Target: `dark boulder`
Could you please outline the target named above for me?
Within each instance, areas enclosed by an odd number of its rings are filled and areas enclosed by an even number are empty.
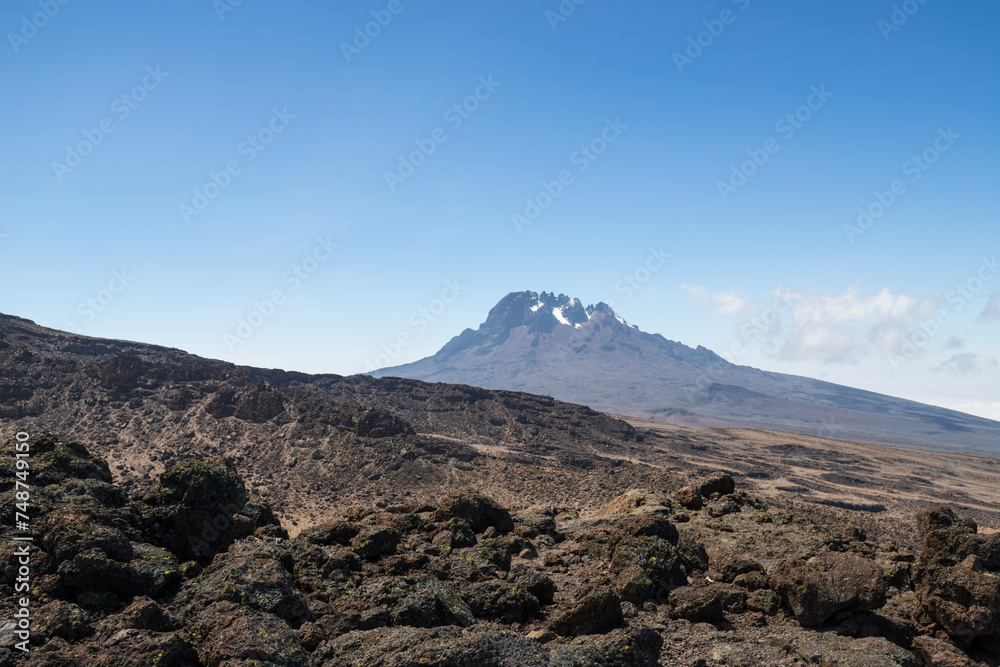
[[[37,611],[33,621],[35,631],[43,638],[59,637],[68,641],[75,641],[90,634],[91,630],[88,614],[81,608],[75,604],[60,600],[54,600]]]
[[[499,620],[505,623],[525,623],[541,608],[541,601],[524,587],[517,584],[494,580],[471,584],[463,590],[462,596],[478,619]]]
[[[671,615],[676,618],[682,618],[694,622],[721,620],[723,612],[723,597],[718,589],[711,587],[697,587],[685,586],[670,591],[668,599]]]
[[[51,433],[31,431],[29,435],[30,459],[32,487],[39,488],[58,483],[71,479],[92,479],[107,483],[112,482],[112,476],[107,462],[92,455],[83,444],[71,441],[64,441]],[[16,444],[14,439],[9,439],[0,449],[0,492],[14,488],[16,480]]]
[[[974,638],[1000,635],[1000,577],[985,570],[976,555],[970,555],[964,561],[954,566],[932,565],[921,565],[917,570],[915,590],[922,606],[935,621],[940,624],[952,639],[967,644]]]
[[[563,636],[573,636],[605,633],[624,624],[621,608],[621,599],[613,589],[607,586],[588,586],[578,592],[571,603],[559,613],[555,614],[548,623],[548,627],[554,632]]]
[[[686,486],[677,490],[674,495],[674,499],[683,507],[689,509],[696,510],[701,508],[703,504],[703,499],[701,494],[699,488],[692,486]]]
[[[198,579],[188,583],[177,596],[175,603],[189,619],[216,602],[232,602],[294,623],[309,619],[310,615],[306,600],[296,588],[294,578],[284,564],[265,553],[230,552],[216,558]]]
[[[190,642],[195,646],[201,665],[235,665],[270,664],[285,667],[308,667],[309,656],[296,635],[288,624],[271,614],[250,609],[231,602],[215,602],[190,622],[187,632]]]
[[[514,531],[514,522],[509,512],[494,500],[476,490],[467,488],[451,492],[442,500],[435,514],[435,520],[440,521],[447,521],[454,518],[465,519],[475,533],[481,533],[491,526],[501,533]]]
[[[746,605],[749,610],[759,612],[769,616],[776,615],[779,609],[781,600],[778,594],[771,590],[760,589],[749,592],[746,597]]]
[[[739,576],[754,573],[764,573],[765,569],[759,562],[730,550],[720,550],[713,551],[709,559],[709,566],[718,580],[731,584]]]
[[[352,549],[363,559],[371,559],[394,554],[401,539],[400,533],[395,529],[386,525],[376,525],[362,529],[351,541]]]
[[[320,525],[307,530],[300,534],[302,538],[314,544],[326,546],[337,544],[349,546],[354,537],[360,532],[361,526],[353,522],[341,520]]]
[[[993,571],[1000,571],[1000,532],[989,535],[978,535],[978,525],[969,517],[957,517],[951,509],[945,506],[936,506],[920,513],[917,518],[918,527],[924,546],[921,556],[922,562],[928,565],[953,565],[963,561],[970,555],[976,555],[986,570]]]
[[[771,578],[773,587],[780,595],[802,625],[809,626],[820,625],[837,612],[844,611],[861,611],[877,609],[886,603],[886,586],[881,568],[874,562],[852,553],[824,552],[806,561],[784,560]]]
[[[709,475],[702,480],[699,485],[699,489],[700,495],[704,498],[711,498],[717,493],[719,497],[728,495],[734,493],[735,489],[735,483],[731,476],[722,472],[716,472]]]
[[[502,665],[516,665],[520,667],[550,667],[547,649],[531,639],[518,634],[497,629],[446,627],[433,629],[403,626],[397,627],[353,631],[335,636],[320,645],[312,655],[313,664],[329,667],[352,667],[358,665],[378,665],[382,667],[408,667],[416,665],[495,667]],[[573,661],[561,663],[571,665]]]
[[[170,469],[161,476],[159,487],[143,500],[151,507],[150,516],[161,528],[153,538],[181,557],[207,558],[226,549],[234,540],[236,524],[233,517],[246,506],[248,499],[244,483],[230,460],[222,458],[206,460],[190,460]]]
[[[119,614],[111,619],[107,626],[113,631],[124,629],[149,630],[156,632],[166,632],[180,629],[183,624],[181,620],[160,606],[157,602],[146,596],[139,596],[125,609]]]
[[[914,588],[921,606],[933,620],[937,622],[954,641],[966,646],[976,638],[997,640],[1000,636],[1000,573],[997,568],[999,559],[997,535],[979,536],[977,525],[971,519],[957,517],[951,509],[943,506],[936,506],[920,513],[916,519],[924,544],[920,558],[913,569]]]
[[[462,598],[439,582],[433,579],[427,579],[414,586],[411,593],[401,600],[391,612],[391,622],[393,626],[407,625],[417,627],[435,627],[451,625],[466,627],[473,625],[475,621],[472,608]]]
[[[919,667],[921,663],[913,654],[882,637],[868,637],[857,639],[822,633],[815,633],[794,638],[785,645],[787,651],[796,655],[808,664],[817,664],[821,666],[852,667]]]
[[[681,564],[681,559],[675,547],[659,536],[630,538],[618,544],[615,548],[611,561],[611,568],[617,579],[617,586],[622,599],[639,605],[653,598],[657,590],[668,587],[684,579]]]
[[[654,514],[648,514],[630,517],[623,519],[619,527],[612,536],[611,542],[616,544],[630,538],[641,537],[655,537],[660,538],[672,545],[677,545],[679,540],[679,534],[675,525],[666,516]]]
[[[522,564],[511,567],[507,581],[526,590],[537,598],[544,606],[553,603],[556,588],[555,584],[551,578],[538,570]]]

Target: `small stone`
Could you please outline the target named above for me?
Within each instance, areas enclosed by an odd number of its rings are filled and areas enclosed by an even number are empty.
[[[541,643],[546,643],[556,638],[556,634],[551,631],[546,629],[540,629],[528,633],[527,637]]]

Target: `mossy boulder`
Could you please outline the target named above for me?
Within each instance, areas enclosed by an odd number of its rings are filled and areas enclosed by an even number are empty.
[[[670,587],[684,578],[679,555],[675,547],[666,540],[656,536],[643,536],[626,539],[616,546],[611,559],[611,568],[617,579],[617,586],[622,599],[640,605],[646,601],[652,599],[658,590]]]
[[[477,618],[501,621],[507,623],[525,623],[542,607],[537,597],[521,585],[497,580],[491,580],[468,585],[463,591],[463,596]]]
[[[288,624],[273,615],[241,606],[231,602],[215,602],[191,621],[186,633],[189,641],[196,648],[199,661],[207,667],[218,667],[222,665],[280,665],[284,667],[308,667],[309,655],[292,629]]]
[[[417,583],[409,594],[396,605],[391,612],[391,622],[393,626],[406,625],[418,627],[436,627],[448,625],[467,627],[475,623],[473,611],[463,598],[447,588],[441,583],[431,578]]]
[[[371,559],[394,554],[401,539],[399,531],[392,527],[385,525],[376,525],[364,529],[351,540],[351,547],[360,558]]]
[[[59,637],[68,641],[74,641],[86,636],[92,631],[87,612],[77,605],[63,600],[53,600],[38,610],[34,619],[34,629],[44,638]]]
[[[208,558],[226,549],[234,540],[236,525],[233,517],[245,508],[248,499],[245,485],[232,462],[224,458],[187,461],[165,472],[161,477],[159,487],[143,499],[151,508],[150,517],[161,528],[153,540],[164,543],[169,549],[183,558]]]
[[[39,431],[30,431],[27,442],[29,449],[31,483],[33,487],[38,488],[60,483],[68,479],[92,479],[107,483],[112,482],[112,476],[107,462],[92,455],[83,444],[72,441],[65,441],[50,433]],[[14,488],[17,478],[17,441],[12,438],[0,445],[0,492]]]
[[[277,560],[253,554],[237,553],[228,553],[219,557],[195,580],[186,584],[177,597],[176,604],[190,618],[215,602],[231,602],[293,622],[300,622],[310,617],[307,602],[300,592],[296,590],[293,575]]]
[[[563,636],[572,636],[596,634],[602,634],[624,625],[624,620],[621,609],[621,599],[615,590],[608,586],[588,586],[578,592],[573,601],[560,612],[553,616],[547,626],[554,632]]]
[[[42,535],[41,546],[58,561],[73,559],[79,553],[93,549],[100,549],[107,557],[120,562],[127,562],[133,558],[133,549],[127,536],[117,529],[95,523],[89,516],[63,510],[57,510],[42,518],[39,523]]]

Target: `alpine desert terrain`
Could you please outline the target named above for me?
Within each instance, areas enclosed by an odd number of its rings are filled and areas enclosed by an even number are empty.
[[[945,502],[989,525],[1000,525],[1000,461],[989,456],[877,446],[775,431],[684,427],[626,417],[620,418],[540,395],[394,378],[318,375],[242,367],[152,345],[90,338],[49,330],[17,318],[0,316],[0,415],[7,431],[40,428],[73,435],[109,461],[114,479],[128,489],[147,489],[169,466],[194,457],[230,457],[253,491],[266,496],[292,533],[324,520],[336,507],[365,502],[384,504],[433,500],[444,489],[473,484],[502,502],[574,503],[582,510],[596,509],[630,488],[672,488],[688,478],[722,469],[745,488],[780,497],[855,508],[871,514],[909,517],[932,504]]]

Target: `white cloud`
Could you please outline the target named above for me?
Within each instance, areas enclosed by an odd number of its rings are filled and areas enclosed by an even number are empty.
[[[961,349],[964,345],[965,341],[961,338],[952,334],[947,340],[944,347],[945,350]]]
[[[775,290],[773,303],[780,303],[783,307],[765,306],[761,313],[772,315],[763,333],[762,352],[770,357],[791,362],[818,361],[826,364],[835,363],[856,364],[868,357],[897,353],[912,335],[915,327],[933,316],[940,303],[939,299],[921,298],[884,288],[876,293],[863,293],[857,285],[838,295],[800,292],[784,289]]]
[[[684,284],[680,286],[694,296],[698,297],[699,302],[703,303],[719,314],[728,315],[734,315],[743,311],[747,304],[746,300],[735,290],[712,294],[703,286]]]
[[[979,316],[979,319],[983,321],[995,321],[1000,319],[1000,292],[996,292],[990,296],[982,312]]]
[[[945,372],[956,375],[966,375],[1000,367],[996,359],[983,357],[980,355],[972,353],[963,353],[953,355],[946,361],[935,368],[936,371]]]

